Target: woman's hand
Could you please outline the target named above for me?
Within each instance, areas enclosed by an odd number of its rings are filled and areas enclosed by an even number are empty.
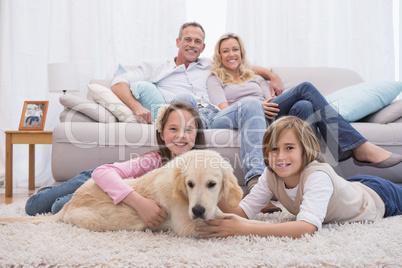
[[[271,120],[275,117],[278,116],[279,111],[280,111],[278,107],[279,106],[277,103],[273,103],[269,102],[271,101],[275,98],[271,98],[262,102],[262,103],[264,110],[265,116],[266,118]]]
[[[123,202],[129,205],[135,209],[141,218],[146,224],[148,227],[152,227],[157,226],[162,223],[166,219],[167,215],[167,209],[162,206],[152,199],[146,198],[134,191],[133,191],[123,199]]]
[[[247,223],[238,216],[234,215],[230,215],[225,217],[224,219],[214,219],[206,221],[207,226],[197,226],[195,231],[203,232],[199,236],[199,238],[225,237],[239,235],[245,235],[248,229]]]

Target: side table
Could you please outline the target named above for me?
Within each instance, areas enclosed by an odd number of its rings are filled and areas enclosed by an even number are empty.
[[[5,154],[5,197],[12,197],[13,193],[13,144],[29,144],[29,190],[35,190],[35,144],[52,144],[52,131],[5,131],[6,136],[5,143],[6,147]]]

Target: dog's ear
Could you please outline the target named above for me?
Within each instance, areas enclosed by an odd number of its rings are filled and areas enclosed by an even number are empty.
[[[234,176],[233,169],[229,163],[225,161],[227,163],[223,163],[222,167],[223,177],[223,192],[226,199],[227,204],[232,207],[234,207],[238,206],[238,205],[241,200],[243,196],[243,192],[241,188],[238,184],[238,179]]]
[[[188,199],[188,195],[185,183],[185,180],[180,168],[179,167],[175,167],[173,171],[174,180],[173,191],[173,198],[178,202],[185,205],[189,205]]]

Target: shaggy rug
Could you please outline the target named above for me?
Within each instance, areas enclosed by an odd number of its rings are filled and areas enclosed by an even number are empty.
[[[253,236],[203,240],[192,238],[180,238],[169,232],[130,232],[124,231],[102,232],[93,232],[63,223],[13,224],[0,226],[0,267],[402,267],[402,217],[398,216],[371,222],[324,225],[322,232],[296,239],[268,237],[264,238]],[[24,202],[20,201],[9,205],[0,205],[0,217],[24,216]],[[257,219],[270,223],[293,220],[294,216],[285,211],[269,215],[259,214]]]

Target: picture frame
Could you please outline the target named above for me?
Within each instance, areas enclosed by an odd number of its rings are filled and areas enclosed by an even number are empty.
[[[39,131],[43,131],[44,129],[47,114],[48,106],[49,101],[25,101],[23,108],[20,122],[19,126],[19,130]]]

